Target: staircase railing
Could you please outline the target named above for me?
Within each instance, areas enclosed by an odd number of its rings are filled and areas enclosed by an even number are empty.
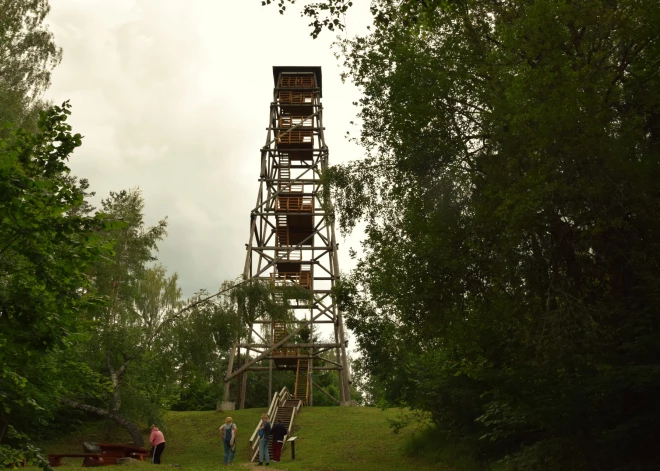
[[[296,400],[289,392],[286,386],[280,391],[275,393],[271,402],[267,415],[272,421],[277,416],[278,410],[280,407],[284,406],[287,400]],[[249,445],[251,452],[251,461],[255,460],[259,452],[258,446],[259,444],[258,431],[264,421],[260,419],[249,441]],[[294,419],[298,413],[303,401],[299,401],[297,406],[293,408],[288,430],[290,432],[293,425]],[[288,436],[288,435],[284,437],[283,449]]]
[[[287,442],[287,438],[290,436],[293,425],[294,419],[297,415],[301,406],[302,406],[302,401],[299,401],[297,406],[293,408],[290,422],[289,427],[287,430],[288,434],[284,436],[282,450],[284,450],[284,448]]]
[[[310,380],[308,376],[309,374],[309,359],[298,359],[297,362],[295,386],[294,387],[294,398],[302,399],[302,395],[303,381],[304,383],[304,395],[303,404],[306,405],[309,400],[309,394]],[[299,357],[303,354],[307,354],[309,353],[307,349],[302,349],[298,348],[297,353]]]
[[[294,420],[303,404],[302,400],[298,400],[298,402],[297,406],[292,409],[291,417],[287,431],[288,431],[287,435],[285,435],[283,439],[282,450],[283,451],[287,442],[288,437],[290,436],[294,421]],[[257,450],[257,454],[254,455],[252,459],[253,460],[255,459],[258,453],[258,448]],[[290,399],[294,399],[293,397]]]

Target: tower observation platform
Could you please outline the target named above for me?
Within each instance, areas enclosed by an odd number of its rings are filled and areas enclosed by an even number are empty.
[[[339,268],[332,201],[320,178],[328,163],[328,149],[324,137],[321,68],[309,66],[274,66],[273,71],[274,87],[269,112],[265,145],[261,149],[261,166],[256,204],[250,214],[250,230],[243,276],[247,280],[254,279],[269,283],[276,303],[284,305],[289,314],[286,319],[275,319],[264,316],[246,326],[248,334],[233,345],[225,378],[223,408],[231,408],[233,404],[228,402],[231,381],[237,380],[237,398],[240,408],[244,408],[248,371],[292,370],[296,378],[293,396],[304,404],[313,405],[314,371],[337,370],[341,405],[350,405],[350,376],[342,314],[337,306],[332,290],[339,279]],[[292,299],[282,294],[288,286],[306,294],[299,299]],[[329,337],[323,344],[314,340]]]

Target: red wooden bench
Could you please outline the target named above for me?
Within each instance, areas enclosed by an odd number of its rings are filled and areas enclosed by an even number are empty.
[[[100,454],[94,454],[86,453],[78,454],[64,453],[62,454],[48,454],[48,459],[50,466],[57,467],[62,465],[61,459],[64,457],[84,458],[82,466],[85,467],[92,467],[104,465],[104,461]]]
[[[84,458],[82,466],[87,467],[107,465],[112,465],[116,464],[118,459],[123,458],[132,458],[143,462],[148,455],[149,457],[149,451],[145,448],[121,444],[107,443],[95,445],[101,450],[101,453],[72,453],[50,454],[48,456],[49,464],[53,467],[62,466],[62,457]]]

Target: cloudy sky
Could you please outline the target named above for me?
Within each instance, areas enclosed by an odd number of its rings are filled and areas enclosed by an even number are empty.
[[[336,34],[324,32],[318,40],[310,39],[308,21],[294,10],[281,17],[275,6],[261,7],[261,0],[53,0],[49,23],[58,43],[63,49],[63,61],[55,71],[47,98],[57,103],[70,99],[73,109],[71,124],[85,139],[70,164],[75,175],[89,179],[97,201],[112,191],[140,187],[146,200],[146,221],[151,224],[167,215],[170,235],[160,246],[160,259],[171,272],[178,272],[185,297],[202,288],[215,292],[223,280],[236,278],[242,271],[249,232],[249,213],[257,197],[260,149],[264,144],[273,84],[272,65],[322,65],[325,137],[330,149],[330,163],[338,163],[362,157],[364,151],[346,139],[347,130],[356,135],[357,129],[349,124],[357,111],[351,104],[360,97],[353,85],[340,83],[340,64],[331,45]],[[363,34],[370,18],[367,0],[358,3],[347,17],[347,35]],[[359,248],[359,235],[340,241],[340,261],[342,272],[351,268],[348,247]]]

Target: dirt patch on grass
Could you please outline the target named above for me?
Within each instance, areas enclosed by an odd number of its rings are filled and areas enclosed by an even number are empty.
[[[274,471],[287,471],[283,469],[275,467],[272,464],[268,466],[258,466],[258,463],[254,462],[250,462],[252,463],[244,463],[240,464],[241,467],[248,468],[252,469],[253,468],[261,470],[261,469],[265,470]]]

